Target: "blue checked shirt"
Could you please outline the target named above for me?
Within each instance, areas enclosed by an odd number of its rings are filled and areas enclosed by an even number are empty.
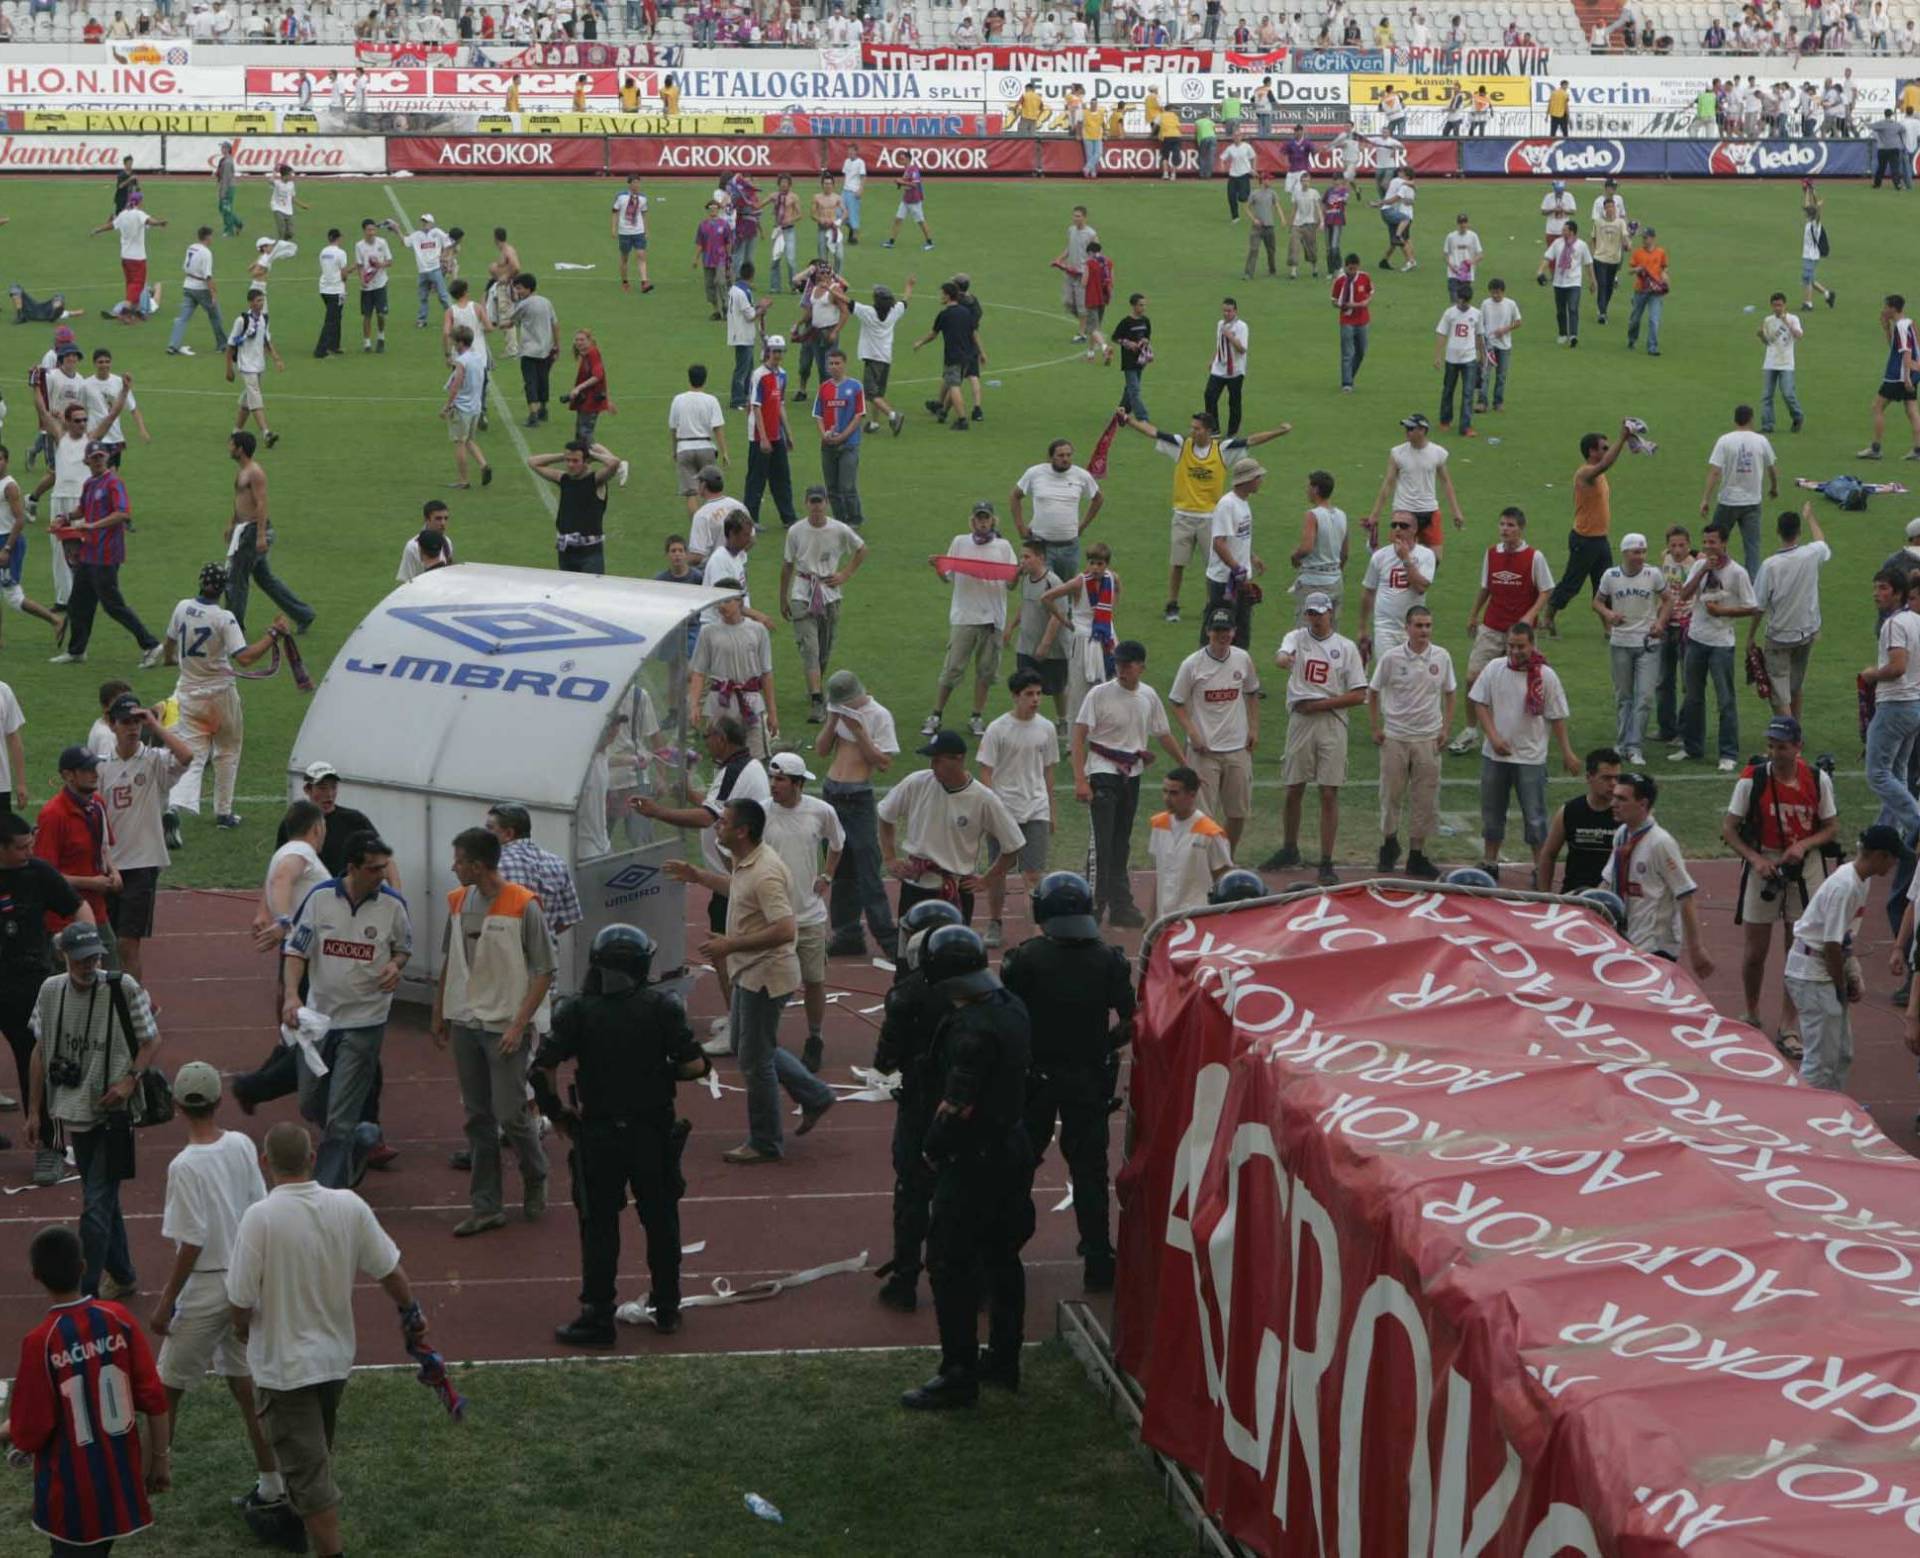
[[[552,933],[555,937],[582,921],[583,913],[570,870],[561,858],[526,839],[520,839],[504,845],[498,869],[507,881],[531,889],[539,897]]]

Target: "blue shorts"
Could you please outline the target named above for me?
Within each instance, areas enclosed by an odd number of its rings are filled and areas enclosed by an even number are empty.
[[[647,248],[647,236],[643,233],[638,234],[624,234],[618,235],[619,252],[623,257],[634,252],[645,252]]]
[[[1391,230],[1398,228],[1402,224],[1410,221],[1412,215],[1406,208],[1390,207],[1381,207],[1381,216],[1384,223]]]
[[[21,586],[29,536],[23,527],[13,547],[10,560],[0,571],[0,594],[17,589]]]
[[[1813,257],[1803,257],[1802,263],[1801,278],[1804,285],[1811,285],[1814,280],[1818,259]]]

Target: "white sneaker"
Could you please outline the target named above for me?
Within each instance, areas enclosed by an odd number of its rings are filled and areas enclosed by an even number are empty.
[[[630,471],[629,462],[623,460],[618,465],[616,474],[617,486],[624,487],[628,482]]]
[[[704,1054],[711,1057],[716,1056],[724,1056],[731,1053],[730,1037],[723,1033],[717,1037],[711,1038],[703,1043],[701,1047]]]
[[[177,348],[169,348],[169,354],[188,357],[192,357],[196,355],[194,351],[190,346],[184,345]]]
[[[1721,758],[1717,765],[1719,773],[1733,773],[1737,766],[1735,760],[1728,758]]]
[[[77,654],[64,652],[51,658],[48,663],[56,665],[84,663],[86,658],[84,652]]]
[[[1667,754],[1667,761],[1672,762],[1680,762],[1689,760],[1688,755],[1683,747],[1678,747]]]
[[[163,663],[165,657],[166,647],[164,643],[157,643],[144,653],[139,662],[139,668],[153,668]]]
[[[1638,749],[1630,749],[1626,754],[1626,760],[1631,764],[1637,767],[1645,765],[1646,760],[1644,754]]]
[[[730,1016],[722,1016],[709,1020],[709,1034],[722,1034],[730,1027]]]

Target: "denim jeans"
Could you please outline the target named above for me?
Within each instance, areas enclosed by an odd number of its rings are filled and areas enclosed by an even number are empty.
[[[821,444],[822,480],[828,491],[833,516],[846,524],[859,528],[864,519],[858,488],[858,476],[861,447],[857,441],[835,445]]]
[[[1620,268],[1619,262],[1607,262],[1595,261],[1595,291],[1596,313],[1599,320],[1604,323],[1609,305],[1614,295],[1618,273]]]
[[[1612,679],[1616,698],[1616,744],[1623,754],[1642,749],[1660,663],[1661,645],[1647,642],[1634,646],[1610,645]]]
[[[733,347],[734,362],[730,388],[729,409],[746,409],[749,385],[754,363],[754,347],[750,344],[737,344]]]
[[[425,324],[428,318],[428,302],[430,297],[437,295],[443,309],[451,308],[452,302],[443,271],[436,269],[417,275],[417,294],[418,306],[417,323]]]
[[[1678,735],[1677,692],[1682,674],[1682,662],[1686,640],[1682,628],[1670,625],[1665,631],[1659,649],[1659,667],[1656,697],[1656,734],[1658,740],[1671,741]]]
[[[1063,580],[1075,577],[1081,572],[1081,555],[1078,537],[1067,540],[1043,539],[1049,569]]]
[[[347,1188],[354,1179],[355,1133],[378,1074],[385,1024],[330,1030],[323,1042],[322,1059],[329,1068],[325,1076],[312,1072],[302,1051],[299,1066],[299,1091],[301,1114],[322,1129],[322,1138],[315,1156],[314,1180],[325,1188]]]
[[[1556,334],[1567,339],[1577,339],[1579,331],[1581,287],[1554,285],[1553,292],[1556,316]]]
[[[1732,505],[1716,503],[1711,519],[1712,525],[1723,530],[1730,538],[1737,531],[1741,541],[1743,566],[1751,577],[1757,576],[1762,558],[1762,505]]]
[[[107,1178],[106,1130],[103,1126],[85,1130],[69,1128],[67,1134],[83,1184],[83,1204],[79,1230],[86,1265],[81,1289],[87,1294],[97,1294],[103,1272],[124,1285],[136,1279],[120,1204],[120,1181]]]
[[[1909,842],[1920,829],[1920,805],[1908,787],[1907,778],[1910,760],[1920,728],[1920,701],[1878,702],[1867,735],[1865,766],[1868,787],[1882,802],[1876,821],[1895,825]]]
[[[1480,780],[1482,837],[1487,844],[1497,846],[1505,839],[1507,815],[1511,799],[1517,793],[1522,813],[1524,838],[1530,849],[1536,852],[1546,839],[1548,826],[1546,805],[1547,767],[1545,763],[1525,764],[1483,756]]]
[[[1659,326],[1664,303],[1664,295],[1650,291],[1635,291],[1628,326],[1627,343],[1630,350],[1635,344],[1644,314],[1646,319],[1648,353],[1659,352]]]
[[[733,1051],[741,1068],[748,1102],[748,1144],[759,1152],[779,1156],[782,1150],[781,1087],[804,1109],[823,1109],[834,1101],[831,1089],[806,1070],[797,1057],[779,1047],[777,1026],[788,996],[777,996],[735,985],[732,992],[730,1032]]]
[[[843,190],[841,198],[846,217],[846,227],[851,234],[858,234],[861,224],[861,194]]]
[[[471,1157],[470,1206],[474,1215],[489,1216],[501,1211],[503,1196],[502,1145],[512,1146],[518,1159],[524,1187],[543,1185],[548,1173],[548,1162],[538,1129],[527,1107],[526,1086],[531,1030],[525,1035],[522,1047],[511,1055],[500,1054],[500,1033],[457,1025],[452,1027],[452,1047],[465,1115],[465,1133]]]
[[[227,606],[244,628],[251,585],[256,582],[275,604],[292,619],[297,627],[304,627],[314,621],[315,611],[302,600],[273,572],[268,555],[255,550],[254,526],[250,524],[245,527],[231,559],[226,599]],[[269,545],[274,537],[270,523],[267,532]]]
[[[1341,324],[1339,328],[1341,384],[1343,388],[1351,388],[1366,355],[1368,342],[1369,326]]]
[[[1123,391],[1120,404],[1136,419],[1146,421],[1152,420],[1141,395],[1141,369],[1128,369],[1123,371]]]
[[[1761,432],[1770,434],[1775,428],[1774,402],[1777,389],[1784,398],[1793,425],[1797,426],[1803,421],[1803,411],[1796,392],[1796,374],[1794,369],[1763,369],[1763,393],[1761,409]]]
[[[1489,379],[1491,378],[1491,407],[1496,410],[1503,407],[1512,348],[1489,347],[1494,363],[1490,374],[1483,364],[1476,378],[1476,408],[1486,410],[1489,405]]]
[[[835,812],[846,836],[829,895],[830,944],[851,944],[858,936],[862,916],[884,954],[893,956],[898,932],[886,889],[877,834],[877,804],[872,785],[827,780],[821,794]]]
[[[1737,761],[1740,755],[1734,667],[1735,648],[1707,646],[1688,640],[1684,661],[1684,701],[1679,716],[1687,756],[1697,758],[1704,755],[1707,684],[1710,675],[1718,708],[1718,757]],[[1916,808],[1916,818],[1920,820],[1920,808]]]
[[[1470,361],[1465,363],[1448,362],[1444,364],[1440,408],[1440,420],[1443,427],[1452,421],[1456,387],[1459,393],[1460,405],[1459,429],[1463,435],[1471,428],[1474,395],[1476,391],[1476,364]]]
[[[197,307],[207,314],[213,334],[215,351],[224,351],[226,336],[226,325],[217,302],[205,292],[182,289],[180,306],[175,318],[167,345],[169,351],[176,351],[184,344],[190,318]]]
[[[1342,273],[1342,251],[1341,246],[1344,230],[1344,223],[1326,225],[1324,229],[1324,245],[1326,254],[1325,267],[1325,275],[1336,276]]]

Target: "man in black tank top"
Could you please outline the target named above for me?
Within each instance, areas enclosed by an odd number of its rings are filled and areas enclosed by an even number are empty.
[[[1610,747],[1591,750],[1585,758],[1587,793],[1570,800],[1552,813],[1547,836],[1537,859],[1535,890],[1553,892],[1558,857],[1564,845],[1568,857],[1560,892],[1573,893],[1600,885],[1618,825],[1612,814],[1612,791],[1623,764],[1619,753]]]
[[[608,487],[624,463],[601,444],[570,440],[563,453],[532,455],[527,463],[536,477],[553,483],[560,489],[555,521],[558,566],[564,571],[605,574],[604,523]]]

